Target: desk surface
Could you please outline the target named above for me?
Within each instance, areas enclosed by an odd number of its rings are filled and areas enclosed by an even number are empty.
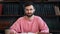
[[[22,34],[53,34],[51,33],[19,33]]]

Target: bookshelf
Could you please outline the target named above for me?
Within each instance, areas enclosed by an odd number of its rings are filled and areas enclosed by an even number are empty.
[[[57,32],[55,31],[59,32],[60,30],[60,26],[59,28],[60,24],[60,11],[59,13],[60,9],[60,1],[57,1],[53,0],[55,1],[47,0],[2,0],[4,1],[0,1],[0,25],[1,23],[0,28],[0,32],[1,34],[4,30],[9,28],[18,18],[24,15],[23,11],[23,7],[22,6],[25,2],[30,1],[32,1],[34,4],[36,8],[35,16],[36,15],[41,16],[44,20],[44,22],[45,20],[50,30],[50,32]],[[39,9],[38,10],[38,8],[39,8]],[[2,31],[2,32],[1,32],[1,31]]]

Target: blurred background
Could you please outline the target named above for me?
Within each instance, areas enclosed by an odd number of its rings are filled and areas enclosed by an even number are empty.
[[[0,0],[0,34],[5,34],[5,30],[8,29],[9,29],[10,26],[20,17],[24,15],[23,7],[24,3],[30,1],[34,3],[36,10],[35,15],[37,15],[41,17],[42,17],[42,18],[47,24],[49,28],[50,32],[51,33],[56,34],[60,34],[60,0]]]

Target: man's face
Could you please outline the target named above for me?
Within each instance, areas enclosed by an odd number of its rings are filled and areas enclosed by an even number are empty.
[[[33,6],[34,5],[29,5],[31,6],[26,6],[24,10],[25,10],[25,15],[29,17],[30,17],[34,14],[35,10]]]

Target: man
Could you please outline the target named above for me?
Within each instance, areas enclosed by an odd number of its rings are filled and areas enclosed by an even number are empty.
[[[38,32],[49,33],[49,29],[47,25],[41,18],[42,17],[36,16],[34,15],[35,9],[35,8],[33,4],[34,3],[28,2],[24,5],[24,12],[25,16],[19,18],[10,28],[10,32],[11,34],[14,33],[30,33],[28,32],[34,33]]]

